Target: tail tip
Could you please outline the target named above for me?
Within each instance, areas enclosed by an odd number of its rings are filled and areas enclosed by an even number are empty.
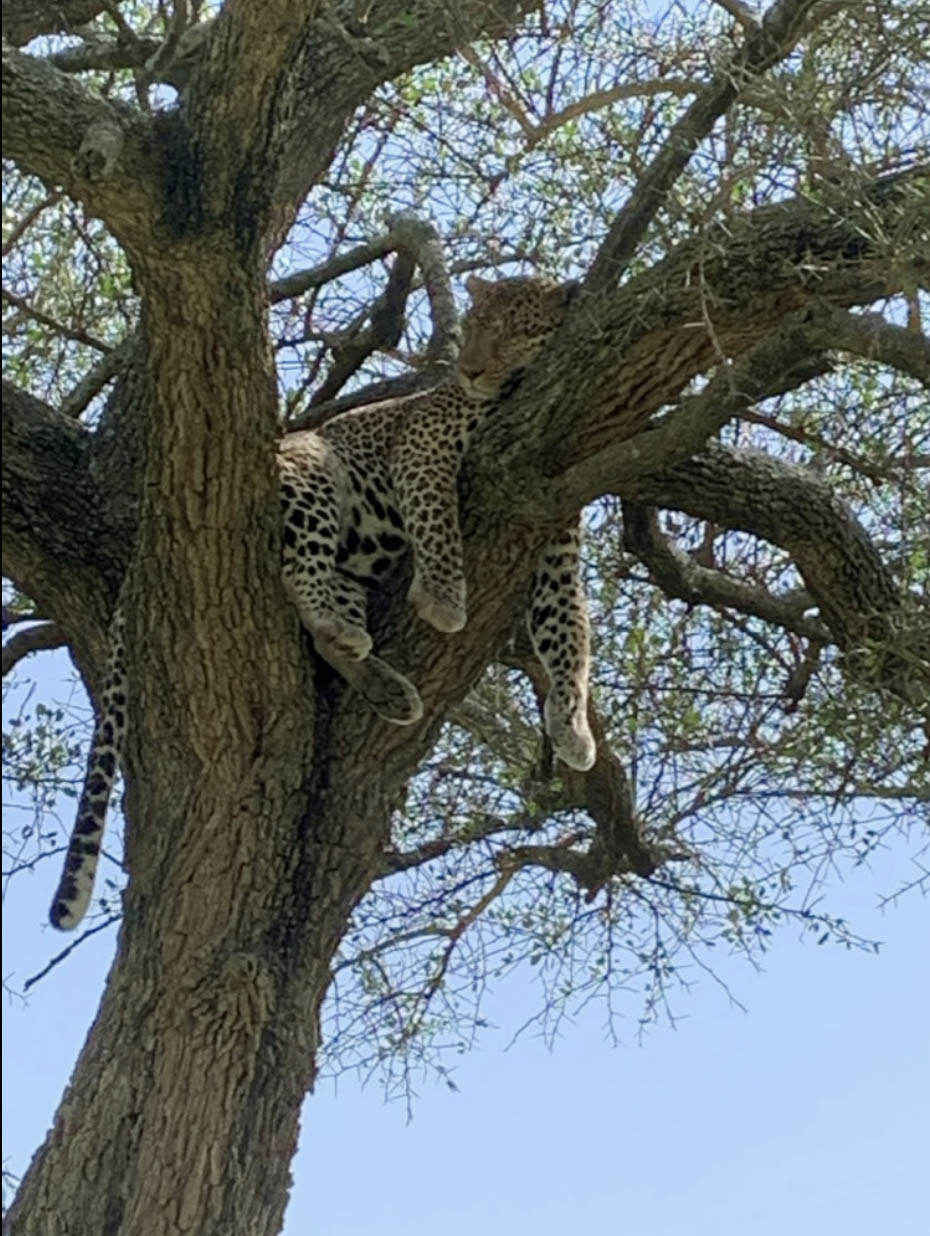
[[[61,931],[71,931],[78,925],[83,913],[72,904],[60,897],[56,897],[50,908],[49,919],[53,927]]]

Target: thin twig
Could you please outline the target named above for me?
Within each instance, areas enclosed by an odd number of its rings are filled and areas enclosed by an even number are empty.
[[[2,292],[3,300],[30,318],[52,329],[58,334],[95,349],[105,354],[111,352],[111,347],[102,340],[79,328],[68,327],[55,319],[32,306],[24,299],[4,288]]]
[[[2,247],[2,256],[6,257],[14,248],[24,234],[32,224],[45,210],[54,205],[60,200],[61,194],[58,190],[49,194],[29,210],[16,224]]]
[[[27,991],[38,982],[67,957],[88,938],[104,930],[121,919],[121,915],[113,913],[100,923],[83,931],[81,935],[54,957],[48,963],[41,971],[26,980],[23,986],[23,992]]]
[[[774,65],[791,51],[803,21],[816,0],[776,0],[757,29],[699,93],[683,115],[674,125],[658,153],[644,172],[625,206],[617,214],[583,284],[588,292],[597,292],[615,284],[626,270],[640,242],[700,143],[711,131],[715,123],[731,106],[749,80]]]

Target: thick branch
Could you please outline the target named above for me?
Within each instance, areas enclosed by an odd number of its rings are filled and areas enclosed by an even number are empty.
[[[724,9],[745,29],[750,32],[758,30],[759,22],[757,17],[748,6],[740,0],[712,0]]]
[[[884,364],[910,376],[930,389],[930,339],[916,331],[889,323],[879,313],[859,314],[849,313],[837,307],[825,306],[818,311],[808,326],[807,336],[812,345],[835,351],[843,351]]]
[[[2,0],[2,18],[4,39],[12,46],[20,47],[41,35],[70,33],[80,26],[89,22],[108,7],[106,0]]]
[[[889,364],[930,386],[930,342],[923,336],[888,323],[879,314],[857,315],[826,304],[789,316],[776,332],[765,338],[731,366],[722,365],[700,394],[680,400],[671,413],[632,438],[617,441],[563,473],[548,495],[556,501],[588,501],[646,473],[666,469],[697,454],[724,425],[759,401],[794,390],[831,369],[824,357],[828,351],[847,351]]]
[[[95,70],[142,69],[158,51],[162,45],[161,40],[139,37],[131,40],[123,39],[83,44],[66,48],[48,57],[50,63],[62,72],[75,73]]]
[[[865,185],[857,197],[844,201],[844,212],[800,198],[755,210],[729,228],[681,244],[670,256],[599,299],[580,297],[562,331],[496,415],[482,439],[480,454],[493,462],[494,489],[506,486],[513,502],[520,502],[528,460],[533,460],[544,475],[560,476],[577,463],[591,460],[645,429],[658,412],[678,399],[690,381],[726,360],[741,356],[802,308],[867,304],[927,281],[930,275],[926,238],[930,225],[930,169],[918,168]],[[536,513],[551,516],[551,492]],[[589,497],[578,488],[579,505]]]
[[[563,473],[549,495],[557,501],[576,502],[581,494],[585,503],[606,492],[614,492],[626,481],[691,458],[730,420],[761,400],[793,390],[830,369],[820,354],[823,346],[811,340],[808,325],[809,313],[803,311],[790,317],[775,332],[767,336],[731,366],[723,363],[700,394],[681,399],[670,413],[642,433],[615,442]]]
[[[2,647],[2,677],[14,668],[17,663],[32,652],[51,649],[64,645],[67,641],[65,634],[57,624],[52,622],[41,624],[18,632],[10,637]]]
[[[434,225],[421,220],[411,212],[396,217],[394,224],[404,243],[414,251],[429,301],[433,328],[426,350],[426,361],[429,366],[450,369],[456,362],[461,344],[461,334],[449,270],[439,233]]]
[[[91,436],[84,427],[4,381],[2,416],[2,445],[3,572],[45,612],[53,615],[83,667],[102,665],[103,635],[124,565],[109,556],[121,548],[101,524],[95,490],[88,467]]]
[[[364,22],[342,19],[316,0],[276,0],[260,5],[231,0],[213,24],[201,67],[190,83],[186,112],[191,127],[186,139],[190,156],[202,171],[196,199],[178,203],[178,216],[217,220],[234,218],[242,245],[260,244],[270,231],[274,242],[287,233],[295,209],[328,165],[350,115],[377,87],[421,63],[438,59],[480,35],[500,35],[533,6],[528,0],[508,0],[456,10],[452,20],[446,6],[420,6],[412,23],[404,0],[376,0],[365,8]]]

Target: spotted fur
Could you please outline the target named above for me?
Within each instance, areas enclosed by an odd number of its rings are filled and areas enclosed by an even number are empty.
[[[491,410],[503,384],[536,357],[563,317],[569,289],[540,279],[514,278],[491,284],[473,277],[466,282],[473,304],[464,322],[464,341],[456,377],[425,393],[344,413],[320,428],[286,435],[278,450],[282,511],[284,583],[319,654],[385,719],[397,725],[413,724],[422,717],[423,705],[414,684],[374,653],[367,625],[367,598],[405,552],[413,551],[414,577],[407,597],[422,618],[441,632],[457,633],[466,623],[466,596],[457,500],[457,475],[470,438]],[[552,682],[544,710],[545,727],[555,751],[568,765],[583,770],[594,764],[595,746],[587,721],[589,642],[587,610],[580,579],[577,528],[545,548],[534,574],[527,620],[532,643]],[[126,695],[122,619],[117,615],[112,628],[111,656],[77,819],[62,879],[50,912],[54,926],[70,930],[81,920],[90,898],[106,813],[124,736]]]
[[[104,830],[107,810],[122,753],[126,724],[127,695],[126,690],[124,617],[118,608],[110,624],[108,662],[76,819],[72,832],[61,878],[50,909],[50,920],[55,927],[68,931],[76,927],[84,915],[92,893]]]

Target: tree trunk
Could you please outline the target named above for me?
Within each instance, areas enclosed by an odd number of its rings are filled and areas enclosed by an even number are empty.
[[[302,1100],[314,1076],[320,1006],[328,985],[331,961],[355,905],[378,873],[393,779],[372,775],[370,744],[339,746],[335,730],[314,750],[312,662],[303,646],[295,613],[284,599],[278,573],[275,389],[270,370],[260,280],[250,278],[243,264],[203,252],[148,272],[143,336],[148,442],[136,548],[122,595],[129,600],[130,734],[128,747],[127,860],[132,876],[118,956],[97,1018],[48,1141],[36,1156],[9,1218],[9,1232],[49,1234],[274,1233],[282,1222]]]

